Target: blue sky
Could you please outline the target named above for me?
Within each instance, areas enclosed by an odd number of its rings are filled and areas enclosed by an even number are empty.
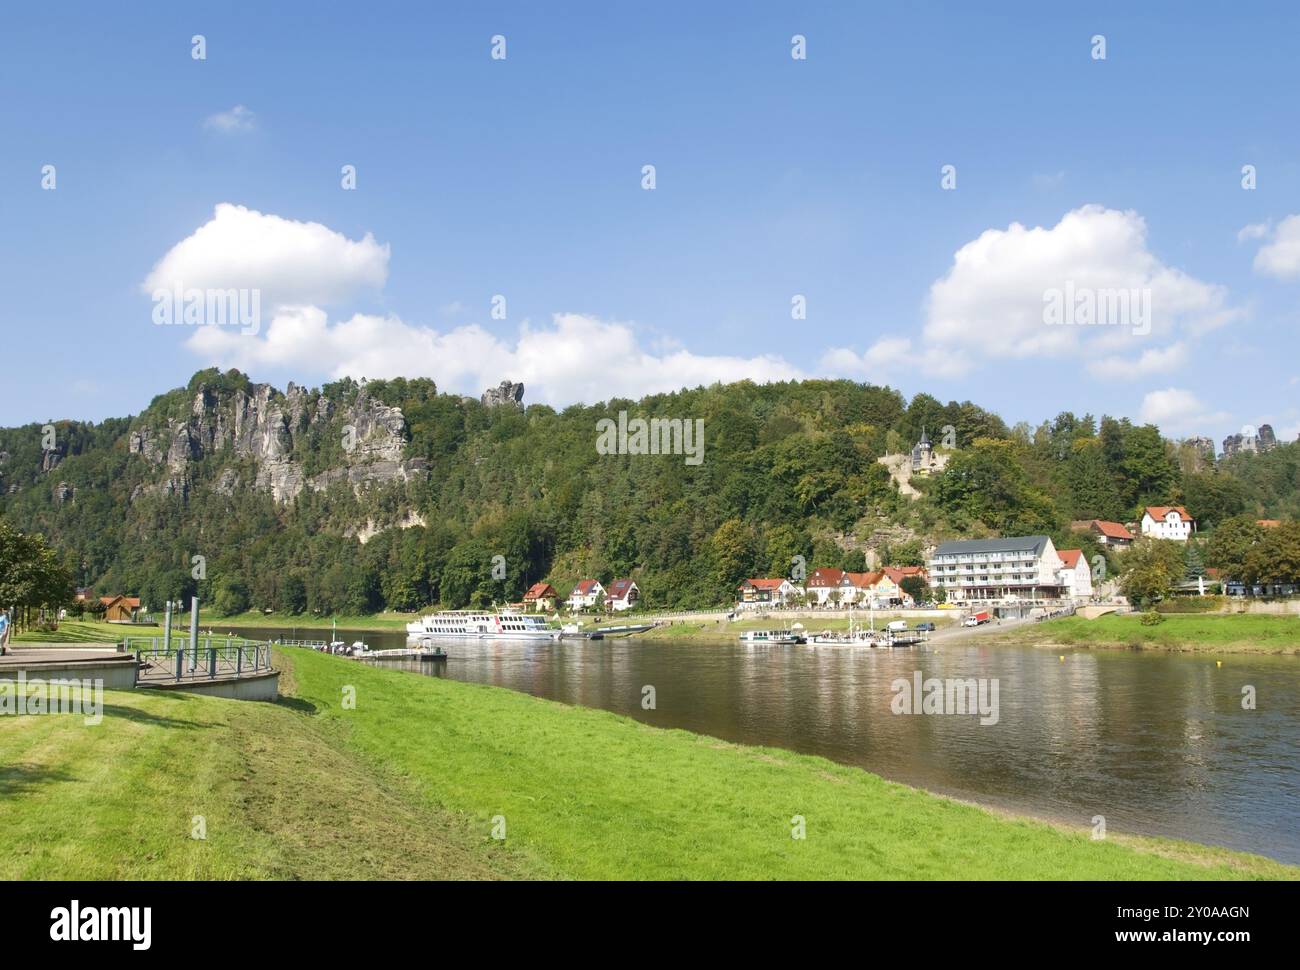
[[[1300,13],[1283,5],[1094,4],[1050,13],[1033,4],[746,4],[743,10],[693,4],[373,4],[326,13],[309,4],[75,5],[57,12],[11,9],[0,42],[0,226],[5,366],[0,386],[0,424],[130,414],[204,365],[240,366],[258,380],[315,384],[342,374],[434,376],[445,389],[474,394],[506,377],[526,382],[529,400],[560,404],[738,377],[845,376],[987,405],[1011,421],[1037,421],[1066,409],[1153,419],[1169,434],[1224,435],[1267,420],[1289,439],[1300,433],[1300,218],[1300,130],[1293,105]],[[259,332],[155,325],[147,284],[182,274],[186,286],[249,286],[263,295]],[[1038,314],[1046,286],[1149,288],[1156,322],[1145,336],[1122,327],[1045,328]],[[807,60],[790,58],[792,35],[807,37]],[[956,189],[940,188],[941,166],[956,166]],[[356,166],[356,190],[339,186],[344,164]],[[807,297],[807,319],[790,318],[794,295]],[[1256,166],[1257,188],[1241,188],[1245,164]],[[42,189],[43,165],[55,165],[56,189]],[[194,34],[206,38],[206,60],[191,57]],[[505,60],[490,57],[495,34],[506,37]],[[1094,34],[1106,36],[1106,59],[1092,58]],[[641,188],[645,164],[657,169],[653,192]],[[506,297],[505,320],[490,315],[494,295]]]

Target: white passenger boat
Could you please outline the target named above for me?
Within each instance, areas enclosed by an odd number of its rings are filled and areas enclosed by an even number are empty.
[[[855,630],[847,633],[824,632],[811,637],[809,642],[814,644],[848,646],[871,647],[885,646],[884,640],[877,635],[868,631]]]
[[[472,611],[446,611],[426,616],[406,625],[408,636],[412,638],[462,638],[553,641],[559,639],[561,631],[547,628],[544,617],[505,611],[478,612]]]
[[[800,636],[788,630],[750,630],[741,634],[739,638],[742,643],[755,643],[788,645],[800,643]]]

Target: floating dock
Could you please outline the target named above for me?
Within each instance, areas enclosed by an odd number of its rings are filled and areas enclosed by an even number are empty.
[[[447,656],[446,652],[442,648],[430,647],[422,647],[418,648],[402,648],[379,650],[368,650],[359,654],[347,654],[354,659],[364,660],[371,659],[409,659],[432,660],[445,660]]]

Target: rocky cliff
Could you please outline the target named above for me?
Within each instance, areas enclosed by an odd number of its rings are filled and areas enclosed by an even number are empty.
[[[207,458],[255,463],[254,488],[270,491],[278,502],[292,500],[304,489],[320,490],[339,480],[359,487],[369,483],[405,481],[426,471],[423,460],[403,458],[409,434],[402,411],[371,398],[363,383],[351,402],[344,404],[291,383],[283,394],[269,384],[252,384],[246,388],[218,389],[202,384],[193,393],[187,417],[159,420],[147,413],[129,434],[128,451],[158,468],[165,476],[144,489],[186,495],[193,485],[193,466]],[[338,458],[323,470],[309,475],[302,458],[321,446],[326,441]],[[241,485],[240,474],[235,467],[221,469],[213,488],[228,495]]]
[[[503,380],[498,387],[485,390],[480,398],[481,404],[491,407],[508,404],[521,407],[525,388],[522,383],[517,383],[507,380]]]

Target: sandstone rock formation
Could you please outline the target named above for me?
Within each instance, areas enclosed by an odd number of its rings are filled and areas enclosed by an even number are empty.
[[[165,481],[145,491],[185,496],[191,484],[193,464],[213,456],[256,462],[253,487],[271,492],[277,501],[293,500],[304,488],[320,490],[339,480],[358,488],[365,484],[408,480],[426,469],[423,459],[403,459],[408,432],[402,411],[372,398],[363,384],[350,404],[341,406],[323,394],[317,397],[291,382],[283,395],[269,384],[253,384],[246,390],[220,393],[204,385],[197,389],[185,420],[172,418],[163,426],[142,426],[129,433],[128,450],[168,473]],[[308,476],[302,458],[324,437],[338,435],[341,458],[328,469]],[[241,480],[233,468],[223,470],[213,489],[231,495]]]
[[[1215,458],[1215,451],[1213,441],[1209,437],[1203,436],[1194,436],[1187,439],[1188,442],[1204,460],[1212,462]]]
[[[1235,455],[1249,453],[1253,454],[1267,452],[1276,447],[1277,443],[1274,431],[1270,424],[1261,424],[1252,435],[1248,430],[1226,437],[1223,443],[1223,451],[1224,457],[1231,457]]]
[[[521,405],[525,389],[523,383],[514,383],[508,380],[503,380],[497,388],[490,388],[483,392],[479,401],[486,406],[497,406],[505,404]]]

